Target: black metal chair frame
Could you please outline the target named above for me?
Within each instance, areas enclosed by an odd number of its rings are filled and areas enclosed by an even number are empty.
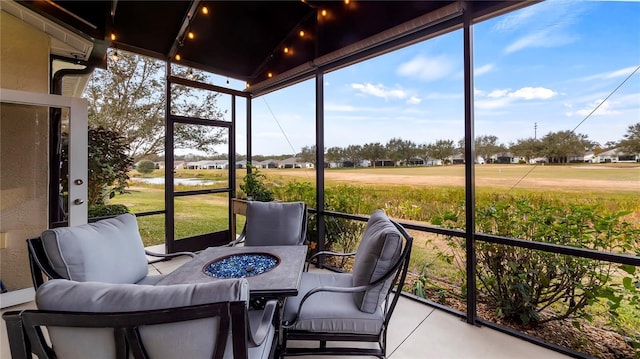
[[[6,323],[12,359],[21,359],[32,358],[32,352],[40,358],[56,358],[55,352],[46,341],[42,328],[48,326],[90,328],[113,328],[117,359],[126,359],[131,355],[135,358],[149,358],[139,333],[139,326],[171,323],[219,316],[220,322],[217,337],[211,339],[216,341],[215,351],[211,358],[223,358],[229,332],[229,326],[231,326],[233,358],[244,359],[248,357],[248,342],[258,346],[267,339],[268,329],[272,323],[277,305],[275,299],[267,305],[257,332],[253,333],[248,324],[247,309],[245,301],[213,303],[165,309],[130,312],[112,312],[106,313],[30,310],[5,312],[2,316]],[[270,358],[275,351],[276,335],[272,339]]]
[[[391,221],[405,239],[405,244],[399,259],[393,267],[379,279],[367,285],[347,288],[335,287],[321,287],[311,290],[303,297],[297,312],[299,313],[307,298],[317,292],[325,291],[345,293],[351,293],[362,292],[375,287],[392,277],[392,283],[386,295],[384,303],[384,311],[385,315],[382,329],[380,333],[375,335],[369,334],[318,332],[297,330],[292,328],[297,318],[290,322],[282,323],[282,346],[280,357],[289,356],[312,355],[354,355],[373,356],[381,358],[386,358],[388,325],[398,300],[407,275],[412,244],[413,239],[402,226],[395,221]],[[378,344],[378,348],[339,347],[327,347],[327,341],[372,342]],[[298,340],[319,342],[319,347],[299,347],[291,348],[287,347],[287,340]],[[308,259],[307,266],[315,258],[322,255],[343,256],[353,256],[357,252],[347,253],[340,253],[325,251],[316,253]],[[388,300],[394,291],[391,301]]]
[[[61,275],[57,273],[49,263],[41,237],[39,237],[26,239],[27,245],[30,269],[34,288],[37,289],[47,280],[52,279],[65,279]],[[156,253],[145,250],[146,255],[154,257],[161,258],[160,260],[169,260],[179,256],[188,256],[194,258],[196,255],[190,252],[179,252],[167,254]]]

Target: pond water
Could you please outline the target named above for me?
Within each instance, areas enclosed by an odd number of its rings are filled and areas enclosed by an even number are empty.
[[[174,185],[188,185],[186,186],[193,185],[212,185],[217,183],[217,181],[209,180],[205,180],[194,178],[174,178]],[[134,182],[140,182],[150,184],[164,184],[165,180],[164,177],[157,177],[153,178],[130,178]]]

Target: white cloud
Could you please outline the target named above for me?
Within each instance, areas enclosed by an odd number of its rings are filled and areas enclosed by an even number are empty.
[[[558,93],[550,89],[542,87],[524,87],[514,91],[507,89],[497,89],[487,93],[482,91],[476,90],[476,98],[480,98],[474,102],[477,109],[492,110],[502,108],[507,106],[515,101],[522,100],[547,100],[557,95]]]
[[[583,117],[590,115],[593,111],[593,116],[602,115],[612,115],[617,114],[620,112],[612,109],[613,102],[609,101],[602,103],[602,98],[593,102],[586,108],[581,109],[574,112],[574,114]]]
[[[474,70],[474,75],[476,76],[480,76],[485,74],[493,70],[494,66],[493,64],[486,64]]]
[[[411,96],[407,101],[407,104],[417,104],[421,103],[422,100],[419,98],[415,96]]]
[[[557,95],[557,92],[546,88],[540,87],[524,87],[512,93],[509,93],[509,97],[519,98],[527,100],[538,99],[548,99],[553,97]]]
[[[506,47],[504,51],[507,53],[511,53],[528,48],[534,48],[532,47],[543,48],[557,47],[574,42],[577,38],[577,37],[564,34],[559,30],[551,28],[547,28],[523,36],[519,38]]]
[[[638,66],[632,66],[608,72],[601,73],[592,75],[581,79],[585,81],[595,80],[610,79],[627,76],[629,75],[638,69]]]
[[[408,61],[400,65],[397,70],[397,73],[402,76],[413,77],[426,81],[432,81],[449,76],[454,70],[454,61],[446,56],[442,55],[435,57],[427,57],[423,55],[419,55]]]
[[[516,38],[504,50],[507,54],[529,48],[546,48],[562,46],[576,41],[578,37],[571,28],[580,18],[582,12],[587,10],[588,6],[575,7],[574,1],[545,1],[538,4],[529,6],[506,16],[493,27],[495,31],[505,33]]]
[[[374,85],[370,83],[358,84],[360,83],[355,83],[351,85],[352,88],[357,90],[364,94],[382,98],[386,100],[391,99],[403,99],[407,97],[408,93],[403,90],[398,88],[392,89],[388,88],[381,84]]]
[[[498,98],[506,96],[509,92],[509,89],[505,89],[503,90],[494,90],[487,94],[487,97],[494,98]]]

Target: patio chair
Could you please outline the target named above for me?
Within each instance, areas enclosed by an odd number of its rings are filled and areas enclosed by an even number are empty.
[[[299,245],[303,244],[306,237],[307,223],[307,205],[303,202],[270,202],[248,201],[247,205],[245,225],[242,232],[236,240],[230,242],[229,246],[234,246],[242,243],[246,246],[292,245]]]
[[[92,282],[78,282],[58,279],[48,281],[38,288],[36,295],[37,310],[30,310],[6,312],[2,316],[6,323],[12,359],[31,358],[31,352],[42,358],[189,358],[270,358],[275,350],[275,329],[272,323],[277,301],[269,302],[264,311],[251,311],[247,310],[248,284],[246,279],[228,279],[196,284],[183,284],[167,286],[157,286]]]
[[[386,338],[389,321],[396,305],[407,273],[412,242],[412,238],[401,225],[389,219],[382,210],[375,210],[367,223],[356,253],[344,254],[328,252],[318,252],[308,260],[312,261],[318,255],[355,255],[352,273],[303,272],[298,296],[288,298],[284,306],[283,323],[283,347],[280,356],[299,355],[361,355],[385,357],[387,348]],[[287,344],[290,340],[319,342],[318,345],[303,347],[291,347]],[[333,341],[342,342],[368,342],[366,343],[351,343],[338,346],[330,346],[326,344]]]
[[[147,255],[168,259],[183,255],[195,257],[194,253],[186,252],[167,254],[155,253],[145,250],[140,236],[136,217],[132,214],[123,214],[118,216],[83,225],[45,230],[40,237],[27,239],[30,266],[33,284],[36,289],[49,279],[67,279],[77,281],[94,281],[114,283],[154,284],[161,279],[162,275],[149,275]]]

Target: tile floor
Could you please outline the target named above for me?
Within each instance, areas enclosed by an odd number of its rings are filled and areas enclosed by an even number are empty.
[[[416,302],[406,298],[401,298],[391,320],[388,335],[388,359],[435,358],[462,358],[469,359],[478,358],[497,359],[501,358],[536,359],[541,358],[550,359],[567,357],[563,355],[505,334],[489,328],[472,326],[457,317],[427,305]],[[160,262],[150,265],[150,272],[165,273],[171,271],[183,263],[187,258],[164,262]],[[0,331],[0,359],[10,358],[5,325],[1,324]],[[30,302],[22,305],[6,308],[2,310],[35,309],[34,303]],[[316,356],[312,358],[322,359],[323,357]]]

